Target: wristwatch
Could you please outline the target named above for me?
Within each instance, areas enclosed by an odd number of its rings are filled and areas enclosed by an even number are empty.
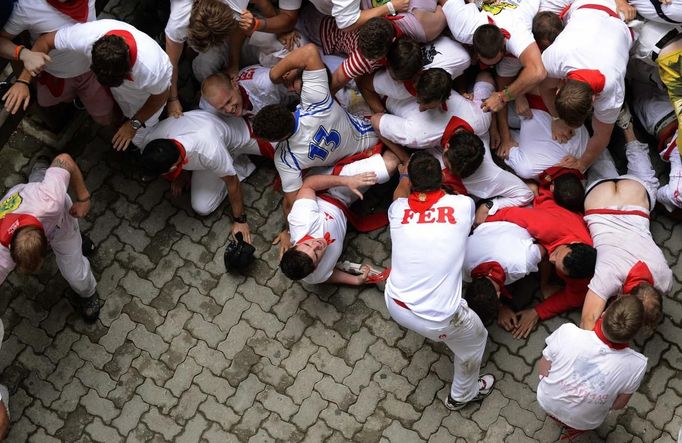
[[[233,216],[232,219],[234,223],[239,223],[243,224],[247,223],[247,216],[245,212],[242,215],[238,216]]]
[[[138,119],[134,117],[130,119],[130,121],[131,125],[134,130],[138,130],[141,128],[146,128],[146,126],[143,122]]]
[[[492,208],[494,204],[492,200],[488,199],[484,201],[484,204],[489,210],[492,209]]]

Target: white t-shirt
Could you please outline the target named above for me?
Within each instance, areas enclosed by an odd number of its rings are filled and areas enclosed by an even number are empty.
[[[445,195],[428,210],[421,214],[415,213],[410,209],[407,198],[396,199],[391,205],[388,212],[392,245],[391,270],[385,289],[387,295],[406,304],[415,315],[431,321],[443,321],[453,315],[460,305],[462,280],[463,253],[467,238],[474,221],[475,207],[472,199],[462,195]]]
[[[319,198],[313,199],[303,198],[295,201],[288,216],[288,222],[292,244],[294,244],[306,235],[310,235],[314,238],[322,238],[328,232],[333,241],[326,249],[314,271],[301,280],[309,284],[316,284],[323,283],[331,277],[335,266],[343,250],[343,245],[346,232],[347,221],[343,211],[332,204]]]
[[[469,67],[471,59],[467,50],[459,43],[447,37],[442,36],[430,43],[423,44],[421,48],[424,62],[424,70],[434,68],[441,68],[450,74],[453,79],[462,74]],[[393,98],[398,100],[412,98],[415,91],[408,89],[406,82],[394,80],[390,75],[387,70],[380,70],[374,75],[373,84],[374,89],[379,95]]]
[[[603,4],[615,11],[615,3],[605,0],[577,0],[572,5],[567,15],[568,21],[564,29],[552,44],[542,53],[542,60],[550,78],[563,79],[572,71],[582,69],[599,70],[605,77],[605,85],[603,91],[597,95],[594,104],[594,116],[601,122],[607,124],[615,123],[624,99],[625,92],[624,79],[629,58],[629,52],[632,42],[632,37],[629,29],[623,21],[610,16],[603,11],[585,8],[577,9],[582,5],[590,3]]]
[[[267,105],[285,103],[289,95],[286,87],[282,84],[275,84],[271,81],[269,76],[270,68],[265,67],[258,65],[254,65],[241,69],[238,76],[238,83],[246,92],[253,107],[249,112],[254,115]]]
[[[282,181],[283,192],[295,192],[303,185],[301,171],[312,167],[333,165],[345,157],[367,150],[376,144],[378,139],[369,121],[346,112],[333,98],[329,89],[327,71],[323,69],[312,71],[303,71],[302,78],[301,102],[295,113],[296,124],[294,132],[288,139],[278,143],[274,161]]]
[[[637,13],[648,20],[664,23],[670,23],[662,18],[658,15],[655,8],[649,0],[630,0],[628,3],[637,9]],[[664,15],[675,22],[682,23],[682,2],[678,0],[674,0],[668,4],[661,3],[661,9]]]
[[[483,5],[483,10],[479,11],[475,3],[466,3],[462,0],[448,0],[443,7],[447,22],[454,39],[464,44],[472,45],[474,32],[483,24],[494,24],[509,33],[509,37],[506,41],[506,52],[516,58],[506,57],[498,64],[497,71],[499,75],[508,77],[515,76],[521,68],[518,58],[525,49],[535,42],[532,32],[532,21],[539,8],[540,0],[510,0],[503,2],[498,2],[493,5]]]
[[[188,30],[192,7],[194,0],[170,0],[170,15],[164,32],[169,39],[177,43],[183,43],[187,40]],[[237,1],[229,0],[223,0],[224,3],[231,7],[235,13],[235,17],[238,21],[241,10],[247,9],[248,4],[248,0]],[[237,10],[238,7],[242,9]]]
[[[601,298],[606,300],[621,293],[627,276],[633,266],[639,261],[645,262],[653,276],[655,288],[665,294],[669,293],[672,288],[673,276],[663,253],[651,236],[648,219],[634,215],[625,216],[621,215],[592,214],[584,217],[593,240],[594,246],[597,250],[597,259],[595,269],[595,274],[587,287]],[[632,207],[617,209],[628,209],[643,210],[643,208]]]
[[[15,4],[12,14],[4,26],[4,31],[12,35],[17,35],[28,29],[33,42],[43,34],[59,30],[77,23],[75,20],[59,11],[43,0],[20,0]],[[45,71],[58,78],[73,78],[90,70],[90,60],[82,54],[73,52],[54,49],[49,52],[52,61],[46,65]],[[88,0],[88,22],[96,20],[95,5],[95,0]]]
[[[120,30],[129,32],[135,41],[137,52],[136,60],[131,70],[132,81],[128,79],[124,80],[122,85],[111,89],[112,94],[125,116],[129,118],[133,117],[152,94],[161,94],[170,88],[172,72],[172,66],[167,55],[156,42],[147,35],[129,24],[114,20],[105,19],[83,24],[77,24],[57,32],[55,38],[55,49],[77,52],[88,57],[90,64],[92,47],[95,42],[110,31]],[[145,123],[149,128],[156,123],[163,108],[163,106]]]
[[[0,201],[0,218],[9,213],[18,214],[26,214],[33,215],[41,222],[48,241],[52,241],[66,217],[71,217],[68,211],[72,205],[67,193],[71,174],[65,169],[57,167],[51,167],[46,170],[45,176],[42,182],[34,182],[16,185],[10,189]],[[7,276],[14,268],[15,264],[11,257],[9,249],[0,244],[0,284],[5,280]]]
[[[185,149],[188,163],[182,167],[186,170],[211,170],[219,177],[231,176],[236,175],[231,152],[238,154],[239,149],[253,142],[240,125],[245,124],[242,119],[224,119],[210,112],[199,110],[185,112],[178,119],[170,117],[160,122],[146,133],[140,149],[144,149],[149,142],[156,139],[174,139],[181,143]]]
[[[467,239],[463,269],[465,281],[471,281],[471,270],[482,263],[491,262],[498,262],[505,271],[505,286],[519,280],[529,274],[538,271],[538,264],[541,259],[541,252],[539,246],[525,229],[515,224],[507,222],[489,222],[479,225]]]
[[[543,356],[551,362],[550,373],[539,382],[537,390],[537,401],[546,412],[572,428],[580,430],[594,429],[601,425],[618,395],[634,393],[638,388],[646,371],[647,357],[629,348],[618,350],[612,349],[600,340],[594,331],[583,330],[571,323],[564,324],[546,339],[547,346],[543,351]]]
[[[339,29],[344,29],[352,25],[357,22],[360,16],[360,12],[361,0],[311,0],[311,2],[319,12],[325,15],[334,17],[337,25]],[[284,0],[279,2],[279,8],[287,10],[298,10],[301,8],[302,0]]]

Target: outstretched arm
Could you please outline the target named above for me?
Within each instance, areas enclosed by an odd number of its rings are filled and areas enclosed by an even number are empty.
[[[237,175],[230,176],[226,176],[222,178],[226,184],[228,192],[228,197],[232,212],[233,218],[242,218],[245,214],[241,185]],[[245,241],[251,244],[250,232],[249,227],[247,222],[241,223],[242,222],[233,221],[232,232],[235,236],[238,232],[241,232]]]
[[[82,218],[86,216],[90,208],[90,194],[86,186],[83,176],[79,167],[70,155],[66,153],[61,153],[52,162],[51,167],[58,167],[66,170],[70,173],[69,187],[76,196],[76,202],[74,202],[70,210],[71,215],[78,218]]]
[[[293,51],[286,57],[270,69],[270,80],[274,83],[282,83],[285,74],[294,69],[301,69],[305,71],[312,71],[326,68],[322,60],[316,45],[309,43]]]
[[[603,312],[606,305],[606,301],[600,297],[594,292],[592,290],[588,290],[587,294],[584,301],[582,312],[580,327],[587,330],[592,330],[596,322]]]
[[[303,181],[303,186],[299,192],[297,198],[306,198],[310,191],[315,192],[320,191],[339,186],[345,186],[351,190],[362,199],[362,193],[359,188],[372,185],[376,183],[377,177],[374,172],[366,172],[351,176],[329,175],[315,175],[309,176]]]

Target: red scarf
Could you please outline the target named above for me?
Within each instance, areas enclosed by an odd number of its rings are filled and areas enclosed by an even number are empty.
[[[474,133],[474,131],[470,124],[461,118],[454,115],[448,122],[447,124],[440,142],[442,148],[445,149],[445,145],[449,142],[450,138],[460,129],[464,130],[471,133]]]
[[[602,92],[604,88],[605,84],[605,77],[599,70],[583,69],[580,69],[569,72],[567,75],[567,79],[575,80],[586,83],[590,86],[594,94],[598,94]]]
[[[86,23],[89,15],[89,0],[73,0],[63,3],[57,0],[46,0],[48,4],[62,13],[68,16],[77,22],[82,23]]]
[[[443,190],[439,189],[439,190],[427,192],[413,192],[409,195],[408,200],[408,205],[412,211],[419,213],[425,212],[429,209],[446,194]]]
[[[39,229],[44,230],[43,226],[37,218],[28,214],[6,214],[0,221],[0,244],[8,248],[9,248],[13,237],[16,231],[21,228],[31,226]]]
[[[330,245],[336,241],[336,240],[331,238],[331,236],[329,232],[325,232],[322,238],[326,241],[327,245]],[[302,238],[297,241],[296,241],[295,245],[297,245],[306,241],[310,240],[314,240],[315,238],[308,234],[307,234],[302,237]]]
[[[489,24],[491,24],[497,26],[500,30],[506,40],[509,40],[511,36],[509,32],[507,30],[496,25],[495,21],[489,16],[487,16]]]
[[[546,184],[551,184],[555,180],[560,177],[564,175],[573,175],[577,176],[581,180],[586,179],[583,173],[576,169],[557,166],[553,166],[548,168],[540,174],[540,181]]]
[[[530,108],[543,111],[549,113],[549,111],[544,102],[541,96],[533,94],[526,94],[526,98],[528,102]]]
[[[171,171],[161,175],[165,179],[169,181],[173,181],[175,179],[181,174],[183,170],[183,166],[188,163],[186,156],[186,151],[183,145],[178,141],[173,139],[172,141],[176,146],[179,152],[180,156],[180,161],[176,168]]]
[[[653,276],[648,266],[643,261],[638,261],[631,269],[627,275],[623,287],[623,294],[629,294],[639,285],[643,283],[654,284]]]
[[[487,277],[494,281],[499,286],[501,294],[508,298],[512,298],[511,294],[507,289],[505,285],[506,275],[505,271],[499,263],[495,261],[488,261],[490,262],[485,262],[478,265],[471,270],[471,278],[483,278]]]
[[[112,35],[122,37],[129,49],[129,67],[131,71],[137,60],[137,45],[135,40],[133,36],[129,31],[123,30],[113,30],[104,34],[107,36]],[[128,80],[133,81],[132,73],[130,72],[126,78]]]
[[[593,330],[601,341],[611,348],[617,350],[621,350],[629,347],[628,343],[618,343],[610,341],[604,334],[602,329],[602,325],[603,319],[599,318],[596,322]]]
[[[238,86],[242,99],[242,108],[248,111],[249,111],[253,110],[253,106],[251,102],[248,94],[246,90],[240,85]]]

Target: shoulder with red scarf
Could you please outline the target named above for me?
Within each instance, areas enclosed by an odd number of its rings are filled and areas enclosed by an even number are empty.
[[[84,23],[88,21],[90,7],[89,0],[73,0],[65,2],[61,2],[58,0],[46,0],[49,5],[60,12],[69,17],[78,23]]]

